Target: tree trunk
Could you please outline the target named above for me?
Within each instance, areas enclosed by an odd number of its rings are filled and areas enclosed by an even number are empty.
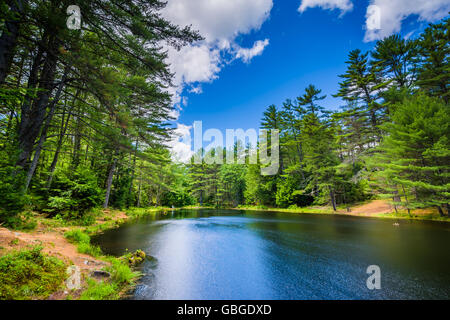
[[[22,113],[21,122],[19,129],[18,146],[21,152],[15,165],[25,168],[33,150],[35,141],[40,132],[45,119],[47,105],[54,85],[53,83],[55,78],[57,58],[51,49],[56,46],[56,40],[50,40],[49,42],[50,52],[48,52],[45,60],[39,83],[40,92],[28,112]]]
[[[4,83],[6,76],[7,76],[13,60],[15,48],[16,47],[19,33],[19,29],[21,22],[22,17],[25,9],[28,4],[28,0],[14,0],[9,2],[9,13],[13,18],[4,22],[3,30],[2,34],[0,38],[0,84]]]
[[[141,203],[141,190],[142,178],[141,176],[139,180],[138,191],[137,206],[138,207],[140,207]]]
[[[77,112],[77,114],[75,124],[74,144],[72,166],[73,170],[76,170],[80,162],[81,142],[81,126],[82,126],[81,122],[81,118],[84,111],[82,109],[80,105]]]
[[[47,189],[51,187],[52,182],[54,174],[58,160],[64,138],[65,135],[68,127],[69,119],[70,121],[72,106],[68,113],[67,118],[68,119],[64,119],[64,112],[61,122],[60,135],[58,139],[57,145],[53,159],[49,169],[49,174],[47,179],[46,186]]]
[[[25,182],[24,191],[26,192],[28,188],[37,166],[42,148],[47,136],[47,132],[54,114],[56,107],[61,95],[62,89],[64,85],[69,69],[70,68],[66,67],[57,91],[55,95],[54,99],[50,105],[50,109],[49,109],[45,123],[42,129],[41,135],[34,155],[33,160],[27,173],[26,184]]]
[[[443,217],[444,215],[444,213],[441,207],[442,206],[437,205],[436,207],[437,207],[440,217]]]
[[[334,190],[330,185],[329,187],[329,192],[330,198],[333,208],[334,211],[336,211],[336,207],[335,194]]]
[[[403,185],[402,184],[402,188],[404,195],[406,204],[407,210],[409,217],[411,217],[410,208],[409,209],[409,204],[405,189]]]
[[[138,138],[136,141],[136,145],[134,153],[132,169],[131,174],[130,183],[128,193],[128,200],[132,199],[131,198],[133,186],[133,183],[135,176],[136,158],[139,142]],[[129,201],[127,201],[127,206],[129,206]]]
[[[116,168],[118,152],[119,149],[117,148],[113,156],[112,163],[109,171],[107,180],[106,185],[106,191],[105,200],[103,206],[103,208],[107,208],[109,204],[109,200],[110,196],[112,183],[113,179],[114,172]]]

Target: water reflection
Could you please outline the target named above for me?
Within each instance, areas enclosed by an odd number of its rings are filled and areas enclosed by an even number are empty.
[[[450,238],[449,227],[445,224],[415,223],[401,222],[400,227],[392,227],[392,221],[352,217],[235,211],[227,210],[186,210],[158,214],[126,224],[118,229],[109,231],[94,239],[107,253],[119,255],[128,250],[142,249],[157,259],[145,263],[142,268],[145,274],[134,294],[134,299],[368,299],[449,298],[450,272],[450,258],[445,245]],[[372,264],[380,265],[382,272],[382,290],[371,291],[366,288],[366,267]]]

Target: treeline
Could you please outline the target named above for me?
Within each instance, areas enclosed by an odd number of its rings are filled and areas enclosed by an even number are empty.
[[[245,204],[284,207],[328,204],[336,210],[338,205],[346,206],[352,203],[369,199],[375,196],[390,199],[395,207],[410,210],[415,208],[436,207],[441,215],[449,211],[450,182],[449,178],[450,158],[449,124],[450,120],[449,98],[450,72],[449,58],[450,20],[446,19],[438,23],[431,25],[415,40],[406,40],[395,34],[377,42],[372,52],[351,51],[348,56],[346,72],[341,75],[340,90],[333,96],[342,98],[347,104],[335,112],[327,111],[320,105],[325,96],[313,85],[308,86],[302,94],[294,100],[286,100],[280,108],[272,104],[265,110],[260,127],[269,130],[280,130],[280,166],[277,176],[262,176],[258,164],[236,165],[231,164],[219,165],[189,165],[189,181],[192,194],[198,202],[218,206]]]
[[[345,205],[380,195],[391,199],[396,206],[409,209],[434,206],[443,214],[448,211],[449,183],[449,19],[428,27],[417,40],[405,40],[396,35],[378,42],[372,52],[351,51],[337,96],[345,100],[347,105],[337,112],[329,112],[320,105],[325,96],[312,84],[295,100],[288,100],[281,106],[269,106],[262,117],[261,128],[280,131],[280,169],[275,176],[262,176],[259,164],[248,164],[248,151],[246,164],[179,164],[172,162],[166,143],[172,134],[169,123],[173,106],[167,88],[172,85],[164,48],[171,45],[177,48],[202,38],[196,31],[171,24],[158,14],[165,4],[161,1],[131,0],[77,0],[82,16],[81,30],[72,30],[67,27],[69,1],[2,0],[0,15],[0,224],[16,226],[24,221],[24,212],[34,211],[70,219],[83,219],[91,207],[105,207],[210,205],[219,207],[246,204],[284,207],[316,204]],[[236,142],[235,151],[247,149]]]
[[[60,214],[67,218],[79,218],[89,209],[96,206],[107,206],[121,207],[151,203],[165,191],[177,175],[171,171],[170,154],[165,144],[171,134],[168,123],[173,106],[167,89],[171,84],[172,76],[165,61],[167,45],[177,48],[202,38],[199,34],[188,27],[181,28],[161,18],[160,11],[165,5],[164,1],[128,0],[81,0],[76,2],[81,14],[81,29],[71,30],[67,26],[74,23],[66,10],[74,1],[48,0],[2,0],[0,4],[0,196],[0,222],[16,226],[21,220],[19,213],[26,209],[51,214]]]

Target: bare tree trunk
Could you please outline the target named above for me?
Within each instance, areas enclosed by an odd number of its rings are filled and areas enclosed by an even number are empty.
[[[103,203],[103,208],[107,208],[109,204],[109,200],[110,196],[112,183],[113,179],[114,172],[116,168],[117,162],[117,158],[119,149],[117,147],[116,150],[113,156],[112,163],[109,171],[107,180],[106,185],[106,192],[104,204]]]
[[[141,203],[141,188],[142,180],[142,176],[140,176],[138,188],[138,192],[137,207],[140,207]]]
[[[47,116],[45,123],[42,129],[41,135],[34,155],[33,160],[28,170],[27,175],[26,181],[25,183],[24,190],[25,192],[28,188],[37,166],[42,148],[47,136],[47,132],[54,114],[56,107],[57,102],[58,102],[61,95],[62,89],[65,83],[66,77],[69,69],[70,68],[66,67],[57,91],[55,95],[54,99],[50,105],[50,109]]]
[[[79,107],[78,110],[76,118],[75,127],[74,142],[73,155],[72,166],[73,170],[76,170],[80,162],[81,139],[81,119],[83,112],[81,107]]]
[[[62,145],[68,126],[69,121],[71,116],[72,107],[71,107],[68,112],[67,118],[65,119],[64,120],[65,110],[64,111],[63,116],[61,121],[60,134],[53,159],[49,169],[49,173],[46,184],[46,188],[50,188],[54,175],[54,171],[55,171]]]
[[[334,190],[330,185],[329,187],[329,193],[331,201],[333,208],[334,211],[336,211],[336,205],[335,194]]]
[[[57,59],[54,51],[57,44],[55,39],[51,39],[49,42],[49,51],[47,54],[41,74],[39,85],[40,92],[31,107],[26,113],[22,113],[21,122],[19,129],[18,147],[21,151],[16,164],[24,169],[33,151],[35,141],[40,132],[45,119],[47,105],[54,86],[54,81],[56,70]]]
[[[136,139],[136,145],[134,153],[132,169],[131,175],[130,184],[128,192],[128,199],[131,199],[132,191],[133,187],[133,183],[135,176],[136,159],[138,147],[139,145],[139,141],[140,140]]]
[[[405,189],[403,185],[402,184],[402,188],[404,195],[406,204],[407,210],[409,217],[411,217],[410,208],[409,209],[409,204]]]

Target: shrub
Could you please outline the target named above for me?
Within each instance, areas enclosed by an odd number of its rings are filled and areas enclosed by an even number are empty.
[[[44,202],[42,211],[53,213],[60,213],[66,219],[79,219],[83,217],[88,210],[93,208],[101,203],[103,195],[102,190],[98,187],[96,175],[90,170],[85,168],[79,167],[75,172],[67,173],[61,171],[57,171],[51,188],[47,190],[42,187],[38,192],[42,192],[42,197]]]
[[[29,201],[29,197],[23,193],[24,176],[24,172],[16,168],[7,165],[1,161],[0,162],[0,222],[4,222],[8,226],[17,225],[18,221],[16,218],[19,213],[23,210],[25,206]]]
[[[19,300],[24,299],[45,298],[58,289],[62,283],[66,276],[66,267],[64,263],[56,258],[48,256],[42,253],[42,246],[37,246],[29,249],[19,251],[15,251],[0,258],[0,300]]]
[[[36,220],[32,216],[31,212],[27,211],[12,217],[8,217],[6,221],[6,225],[10,228],[15,230],[28,231],[34,230],[36,228],[37,224]]]

